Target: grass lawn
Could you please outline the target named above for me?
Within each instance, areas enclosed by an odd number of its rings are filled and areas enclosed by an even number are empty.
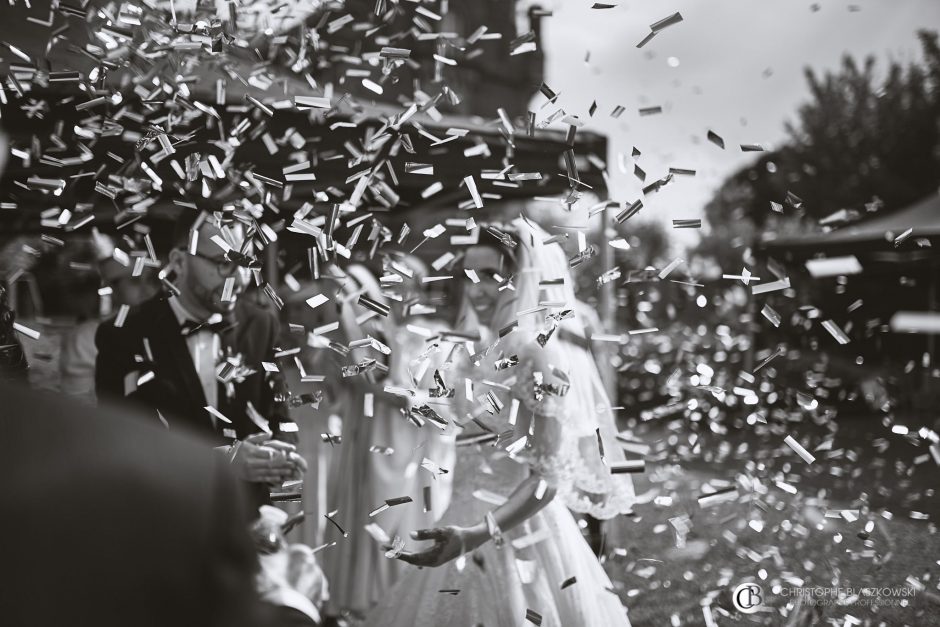
[[[698,448],[683,446],[688,436],[673,436],[682,430],[649,429],[642,439],[654,446],[650,456],[662,461],[647,465],[647,474],[636,479],[641,502],[636,508],[636,519],[621,518],[607,524],[606,568],[636,627],[649,626],[730,624],[799,625],[940,625],[940,536],[938,532],[937,463],[922,459],[927,447],[893,433],[877,419],[838,418],[835,423],[811,423],[702,434]],[[847,598],[794,611],[793,603],[779,587],[910,588],[911,579],[924,588],[912,596]],[[757,581],[763,588],[765,610],[748,616],[734,611],[730,593],[739,583]],[[737,484],[739,496],[733,500],[702,508],[697,500],[707,483],[714,487]],[[832,443],[815,452],[816,461],[808,465],[782,442],[790,432],[812,452],[823,441]],[[828,510],[857,510],[857,518],[825,517]],[[683,527],[683,516],[688,516],[684,547],[678,540],[675,526]],[[710,605],[710,617],[704,615],[702,604]]]
[[[914,436],[919,427],[932,425],[935,415],[892,421],[882,416],[792,417],[784,422],[724,427],[689,423],[684,419],[662,419],[640,424],[633,433],[650,447],[645,474],[634,477],[640,498],[635,519],[621,518],[606,524],[606,568],[636,627],[684,625],[881,625],[940,625],[940,534],[937,529],[940,510],[938,467],[921,439]],[[778,587],[907,588],[912,578],[921,589],[915,596],[890,599],[882,595],[874,600],[895,605],[871,606],[869,597],[796,610]],[[44,333],[39,340],[24,342],[32,365],[30,376],[33,386],[46,389],[58,388],[57,355],[61,326],[30,322]],[[766,603],[764,611],[749,615],[735,612],[730,598],[734,586],[748,581],[760,582]],[[703,509],[698,501],[706,487],[738,486],[738,497]],[[783,442],[790,434],[817,457],[808,465]],[[825,516],[828,510],[858,510],[857,520]],[[683,547],[677,539],[676,527],[689,527]],[[909,427],[910,435],[891,431],[895,422]],[[709,606],[707,619],[702,604]]]

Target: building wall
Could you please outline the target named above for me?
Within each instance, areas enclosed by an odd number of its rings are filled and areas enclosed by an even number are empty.
[[[445,35],[436,41],[418,41],[415,36],[421,30],[415,23],[414,4],[401,2],[398,15],[380,29],[388,38],[387,46],[411,49],[411,63],[397,69],[389,76],[383,78],[378,68],[354,62],[364,54],[382,49],[374,37],[363,37],[363,26],[370,21],[375,5],[374,0],[349,0],[344,9],[355,17],[360,26],[349,26],[332,35],[321,29],[323,46],[320,65],[311,73],[321,82],[333,82],[337,91],[375,102],[393,103],[413,99],[416,88],[434,98],[446,84],[460,98],[457,104],[442,100],[437,107],[440,111],[495,118],[499,107],[505,108],[511,118],[524,118],[531,98],[538,90],[543,78],[544,56],[540,48],[538,19],[519,14],[515,0],[480,0],[420,5],[443,14],[440,21],[423,20],[435,31]],[[517,23],[536,32],[537,51],[510,56],[511,42],[520,35]],[[382,85],[383,93],[378,95],[362,86],[360,76],[349,76],[349,70],[373,69],[369,79]],[[501,39],[481,41],[467,47],[465,40],[481,26],[487,26],[487,33],[501,33]],[[434,53],[458,62],[456,66],[437,64],[433,58]]]

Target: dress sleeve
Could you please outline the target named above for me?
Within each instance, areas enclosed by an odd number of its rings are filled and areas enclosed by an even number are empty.
[[[519,363],[513,370],[512,394],[528,410],[542,417],[559,423],[569,432],[582,436],[593,435],[595,423],[581,405],[581,395],[577,385],[572,384],[576,378],[571,368],[570,356],[559,350],[528,348],[518,354]]]
[[[614,439],[616,431],[603,388],[585,356],[573,349],[537,354],[528,353],[520,358],[512,391],[528,415],[523,423],[528,433],[527,452],[532,469],[556,490],[556,498],[560,498],[569,509],[605,520],[632,511],[635,498],[632,482],[628,475],[610,473],[609,461],[622,459],[622,453]],[[564,370],[555,363],[564,365]]]

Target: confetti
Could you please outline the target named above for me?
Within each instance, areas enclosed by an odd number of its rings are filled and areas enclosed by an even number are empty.
[[[720,148],[725,150],[725,143],[723,139],[713,131],[709,130],[707,133],[707,139],[714,144]]]
[[[645,460],[640,459],[638,460],[627,460],[610,464],[610,474],[636,473],[643,473],[646,469]]]
[[[774,310],[771,306],[765,304],[761,311],[762,315],[775,327],[779,327],[781,323],[781,318],[779,313]]]
[[[752,288],[752,294],[757,295],[786,289],[790,288],[790,282],[789,278],[786,278],[767,283],[755,285]]]
[[[674,270],[680,265],[684,263],[684,260],[680,258],[676,258],[660,271],[659,275],[658,275],[660,279],[664,279]]]
[[[704,509],[709,508],[722,503],[736,501],[740,496],[736,487],[732,486],[699,496],[697,500],[700,507]]]
[[[372,299],[364,295],[360,295],[357,302],[364,307],[384,317],[388,317],[390,311],[390,307]]]
[[[851,340],[835,322],[831,320],[826,320],[822,322],[822,326],[836,339],[839,344],[848,344]]]
[[[898,247],[906,241],[913,233],[913,228],[908,228],[908,229],[896,237],[894,239],[893,243],[894,247]]]
[[[24,335],[28,337],[33,340],[38,340],[40,337],[40,332],[30,328],[20,323],[14,322],[12,326],[15,331]]]
[[[228,424],[232,424],[231,420],[225,416],[215,408],[211,406],[205,406],[204,408],[211,416]]]
[[[643,207],[642,200],[637,200],[614,217],[616,222],[621,223],[636,215]]]
[[[862,267],[856,256],[852,255],[846,256],[806,260],[805,266],[810,275],[816,278],[820,278],[832,276],[847,275],[857,274],[862,272]]]
[[[670,26],[677,24],[684,20],[679,12],[677,12],[650,25],[650,30],[655,33],[659,32]]]
[[[807,464],[811,464],[815,461],[815,457],[810,453],[798,442],[791,436],[788,435],[784,440],[786,444],[804,460]]]

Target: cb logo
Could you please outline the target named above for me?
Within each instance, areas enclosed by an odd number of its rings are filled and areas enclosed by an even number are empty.
[[[737,586],[733,591],[732,600],[734,607],[739,611],[745,614],[751,614],[757,612],[763,603],[761,586],[755,583],[744,583]]]

